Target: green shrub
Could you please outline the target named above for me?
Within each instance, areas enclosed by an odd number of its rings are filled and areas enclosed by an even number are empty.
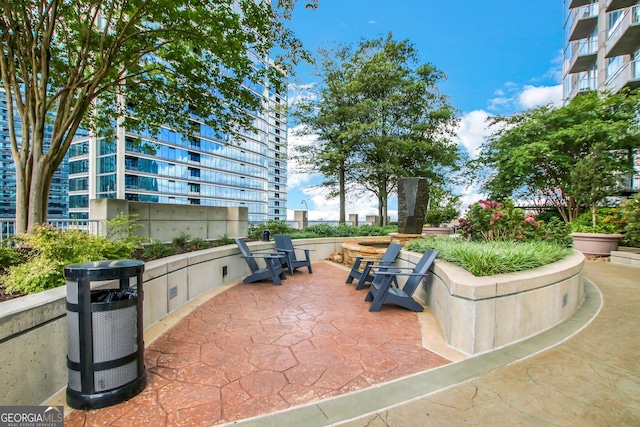
[[[462,236],[473,241],[486,242],[498,241],[517,242],[546,241],[569,247],[573,243],[570,235],[571,229],[556,217],[552,217],[547,223],[532,214],[525,213],[523,209],[515,208],[512,201],[507,200],[500,202],[482,200],[470,206],[464,217],[459,220]]]
[[[3,278],[6,292],[11,294],[16,293],[31,294],[54,288],[65,284],[63,273],[65,262],[58,260],[38,256],[27,262],[11,267],[9,274]]]
[[[257,225],[252,224],[249,226],[248,235],[249,238],[260,239],[264,230],[269,230],[271,236],[278,234],[291,234],[296,231],[296,230],[288,226],[285,221],[277,221],[271,220],[266,223]]]
[[[64,284],[63,270],[65,265],[111,259],[123,259],[130,258],[133,250],[129,242],[115,242],[103,237],[92,236],[81,230],[63,230],[47,225],[35,225],[30,232],[18,235],[14,239],[15,244],[29,256],[20,263],[10,267],[7,275],[3,276],[3,282],[8,293],[31,293],[53,288]]]
[[[296,238],[332,237],[344,237],[367,236],[384,236],[389,234],[398,230],[397,225],[391,225],[383,227],[378,226],[364,225],[359,227],[343,224],[336,227],[328,224],[317,224],[307,227],[304,231],[295,232]]]
[[[193,238],[188,242],[187,246],[189,249],[196,250],[202,250],[207,249],[211,247],[210,243],[204,239],[200,238]]]
[[[624,228],[619,208],[598,208],[596,212],[596,227],[593,226],[592,215],[591,211],[584,212],[570,223],[572,233],[573,232],[598,233],[611,234],[621,233]]]
[[[535,221],[532,215],[525,215],[524,210],[515,208],[512,201],[506,200],[502,202],[481,200],[470,206],[464,217],[460,219],[460,223],[463,236],[475,241],[520,241],[530,239],[535,232],[533,229],[539,227],[539,222]]]
[[[219,246],[234,244],[234,240],[232,238],[231,239],[227,233],[225,233],[217,239],[217,242]]]
[[[299,231],[291,234],[291,238],[294,239],[318,238],[319,237],[317,234],[304,231]]]
[[[571,254],[572,250],[563,246],[540,241],[522,242],[495,241],[487,242],[468,241],[464,239],[444,237],[430,237],[411,241],[407,244],[406,248],[411,251],[423,253],[428,249],[436,249],[439,253],[439,258],[459,266],[476,276],[486,276],[521,271],[549,264],[559,260]]]
[[[106,221],[106,238],[111,241],[116,242],[121,245],[129,247],[132,253],[137,248],[141,246],[145,239],[134,232],[139,228],[144,226],[137,221],[139,216],[134,214],[129,215],[120,213],[113,219]]]
[[[6,246],[0,246],[0,269],[4,269],[9,267],[15,265],[19,264],[22,260],[21,254],[15,248]]]
[[[637,193],[633,198],[628,200],[620,206],[620,212],[622,219],[624,235],[621,244],[625,246],[636,247],[640,247],[640,193]]]
[[[171,242],[172,242],[172,244],[180,248],[185,248],[189,247],[189,244],[191,240],[191,236],[190,235],[183,232],[178,236],[173,238]]]
[[[359,227],[355,227],[357,236],[385,236],[391,233],[398,233],[398,227],[397,223],[395,224],[385,226],[365,225]]]
[[[143,260],[148,261],[158,259],[175,255],[179,253],[179,249],[176,247],[167,245],[163,243],[157,242],[153,242],[145,247],[144,251],[141,257]]]
[[[573,239],[571,235],[571,226],[563,220],[557,217],[551,217],[547,222],[541,222],[542,225],[540,231],[540,239],[549,243],[559,245],[567,248],[573,246]]]

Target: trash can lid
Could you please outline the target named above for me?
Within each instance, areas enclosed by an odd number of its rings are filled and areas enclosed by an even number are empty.
[[[83,279],[94,280],[108,280],[124,278],[136,276],[144,271],[144,262],[137,260],[107,260],[105,261],[98,261],[68,265],[64,267],[64,275],[66,280],[79,280]]]

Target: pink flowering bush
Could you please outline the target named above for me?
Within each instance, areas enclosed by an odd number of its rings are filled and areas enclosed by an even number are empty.
[[[533,214],[527,213],[521,209],[515,208],[511,200],[506,200],[501,202],[482,200],[470,206],[464,217],[458,220],[464,237],[476,241],[521,241],[544,240],[552,241],[566,246],[571,244],[568,231],[559,220],[550,221],[547,226],[541,221],[537,220]]]

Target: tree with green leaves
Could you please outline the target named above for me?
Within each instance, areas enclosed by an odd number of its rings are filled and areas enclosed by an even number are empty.
[[[116,118],[126,128],[155,132],[162,124],[188,131],[194,117],[223,134],[240,135],[242,131],[252,127],[253,119],[247,112],[262,108],[262,100],[242,85],[272,86],[278,91],[284,90],[283,81],[295,62],[306,55],[299,42],[282,21],[289,19],[296,0],[280,0],[275,7],[269,2],[249,0],[215,0],[206,2],[191,0],[63,0],[2,0],[0,4],[0,38],[3,54],[0,58],[0,79],[6,96],[10,143],[16,170],[17,231],[23,231],[46,219],[49,189],[54,172],[62,161],[78,129],[82,127],[99,136],[111,132]],[[263,62],[275,47],[286,53],[287,60],[277,59],[277,66],[263,66]],[[306,7],[315,7],[317,0],[309,0]],[[23,129],[16,129],[18,116]],[[45,134],[50,134],[49,142],[45,144]]]
[[[429,194],[429,200],[425,217],[425,223],[438,228],[441,224],[445,224],[459,217],[460,201],[461,196],[454,194],[453,190],[444,186],[431,186]]]
[[[338,191],[343,195],[347,184],[357,185],[375,194],[378,199],[380,225],[384,225],[388,217],[388,197],[397,190],[397,179],[405,177],[425,177],[435,184],[444,182],[449,172],[456,167],[459,159],[458,147],[451,141],[457,119],[455,110],[449,103],[447,97],[439,93],[437,85],[446,76],[431,64],[420,64],[417,50],[408,40],[398,41],[390,35],[372,40],[363,40],[356,48],[340,47],[333,50],[330,57],[339,58],[339,63],[321,61],[324,79],[316,99],[310,100],[305,110],[298,116],[309,132],[315,132],[320,136],[318,146],[305,149],[313,169],[320,172],[330,181],[343,168],[345,185],[340,184]]]
[[[597,146],[607,154],[607,168],[602,170],[601,182],[610,182],[611,175],[633,173],[632,153],[640,147],[640,129],[638,125],[638,114],[640,110],[640,97],[637,92],[622,91],[615,94],[588,92],[574,98],[566,105],[560,108],[545,106],[506,117],[500,116],[492,118],[491,125],[499,128],[482,147],[479,157],[471,162],[471,175],[481,178],[482,188],[494,198],[515,198],[523,200],[543,199],[557,208],[567,223],[580,215],[580,202],[591,203],[576,192],[577,188],[573,183],[580,179],[580,173],[574,172],[578,165],[584,172],[584,162],[580,166],[580,160],[592,154]]]
[[[300,120],[300,127],[296,132],[300,135],[317,135],[317,140],[314,144],[298,146],[291,157],[299,161],[303,170],[318,172],[325,178],[320,185],[329,190],[329,197],[339,197],[339,224],[346,224],[346,189],[349,184],[347,174],[350,167],[352,150],[354,143],[348,132],[350,123],[354,117],[355,101],[348,84],[352,78],[348,61],[352,53],[350,46],[340,45],[332,49],[320,48],[315,64],[314,74],[322,80],[322,86],[317,88],[314,96],[302,100],[294,105],[292,116]]]
[[[606,145],[602,142],[597,142],[590,153],[577,161],[574,168],[570,174],[570,191],[579,203],[590,207],[592,215],[592,226],[595,228],[597,224],[597,206],[605,197],[613,195],[620,176],[618,161],[614,152],[607,150]]]

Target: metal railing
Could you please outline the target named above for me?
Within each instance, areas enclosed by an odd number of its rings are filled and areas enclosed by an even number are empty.
[[[100,228],[99,226],[100,222],[99,220],[80,219],[48,219],[47,223],[57,228],[64,230],[68,230],[72,229],[85,231],[92,235],[98,236]],[[6,238],[13,237],[16,233],[16,219],[0,219],[0,242],[4,241]]]

